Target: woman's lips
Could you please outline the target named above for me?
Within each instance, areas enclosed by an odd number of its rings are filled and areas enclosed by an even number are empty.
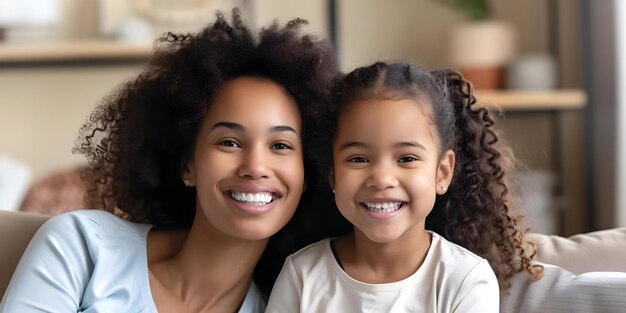
[[[230,203],[244,213],[248,215],[256,216],[264,214],[272,210],[276,206],[276,201],[282,197],[279,194],[268,191],[259,191],[249,192],[230,190],[225,193]]]

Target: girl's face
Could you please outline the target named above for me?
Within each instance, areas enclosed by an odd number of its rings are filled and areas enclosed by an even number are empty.
[[[268,238],[284,226],[294,213],[303,189],[304,173],[301,134],[301,122],[298,108],[294,101],[280,85],[265,79],[244,76],[229,81],[217,95],[203,119],[196,142],[193,157],[183,175],[197,189],[197,205],[195,222],[227,236],[247,240],[259,240]]]
[[[430,116],[430,104],[408,99],[402,100],[371,99],[350,104],[340,115],[336,137],[333,144],[334,171],[330,179],[336,193],[335,197],[337,205],[342,214],[361,232],[371,241],[383,244],[392,242],[405,236],[421,235],[425,229],[425,219],[434,206],[436,194],[443,194],[451,179],[454,166],[454,153],[449,150],[440,155],[436,132]]]

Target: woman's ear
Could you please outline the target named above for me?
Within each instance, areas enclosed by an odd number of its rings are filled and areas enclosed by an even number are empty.
[[[333,191],[334,194],[335,190],[335,181],[334,168],[331,168],[328,179],[329,183],[330,186]]]
[[[451,181],[453,177],[455,162],[455,153],[451,150],[447,150],[443,155],[440,160],[438,165],[437,172],[436,190],[437,194],[441,195],[445,194]]]
[[[181,174],[181,178],[186,187],[191,187],[195,186],[195,178],[193,164],[189,161],[186,166],[183,169]]]

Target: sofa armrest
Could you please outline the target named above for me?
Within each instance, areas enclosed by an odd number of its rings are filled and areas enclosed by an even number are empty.
[[[580,274],[588,272],[601,271],[626,272],[626,227],[623,227],[575,235],[568,238],[551,235],[533,234],[529,234],[527,237],[537,245],[537,261],[556,265],[565,269],[575,274]]]

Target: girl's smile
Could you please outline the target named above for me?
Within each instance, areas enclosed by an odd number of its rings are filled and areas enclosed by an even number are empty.
[[[399,215],[405,209],[409,202],[393,199],[372,199],[364,202],[361,202],[361,206],[365,209],[370,216],[376,219],[384,220],[393,218]]]
[[[336,202],[340,211],[368,240],[382,244],[394,242],[403,238],[427,238],[425,230],[425,219],[433,207],[438,190],[437,185],[447,184],[451,176],[454,162],[452,151],[440,153],[435,130],[430,117],[430,104],[425,101],[418,102],[412,99],[391,100],[376,98],[349,104],[344,111],[340,113],[337,134],[333,145],[334,173],[330,179],[336,190]]]

